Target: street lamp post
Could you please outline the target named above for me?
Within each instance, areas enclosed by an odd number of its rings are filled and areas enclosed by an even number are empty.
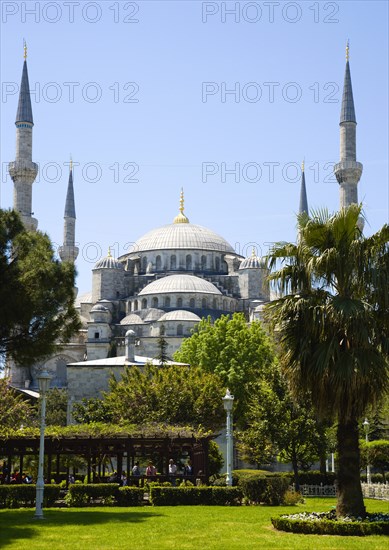
[[[34,518],[37,519],[44,519],[43,512],[44,481],[43,471],[44,469],[44,436],[45,426],[46,404],[46,394],[49,388],[51,377],[47,371],[43,371],[38,376],[39,391],[41,399],[41,408],[40,431],[39,461],[38,466],[38,476],[36,486],[36,508]]]
[[[227,453],[227,464],[226,483],[227,487],[232,485],[232,475],[233,453],[233,436],[232,413],[234,397],[227,388],[225,396],[222,398],[224,408],[227,414],[226,425],[226,431]]]
[[[367,478],[367,484],[370,485],[371,481],[369,458],[368,446],[366,452],[366,456],[367,464],[366,468]],[[367,445],[369,441],[368,433],[369,429],[369,423],[366,417],[363,423],[363,424],[365,431],[365,438]]]

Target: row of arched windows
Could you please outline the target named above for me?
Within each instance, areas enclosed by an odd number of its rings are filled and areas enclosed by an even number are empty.
[[[177,256],[174,254],[169,257],[169,270],[177,270]],[[191,254],[187,254],[185,258],[185,268],[189,271],[193,269],[193,259]],[[162,271],[164,268],[162,264],[162,257],[158,254],[155,259],[155,267],[156,271]],[[201,269],[206,270],[208,266],[207,257],[208,256],[202,255],[200,261]],[[141,264],[141,268],[143,272],[147,271],[148,262],[147,260],[147,256],[142,256]],[[220,272],[221,261],[219,257],[215,257],[215,271]]]
[[[155,308],[162,307],[168,308],[173,307],[180,308],[184,307],[183,298],[179,297],[173,302],[169,296],[160,299],[157,297],[152,297],[150,303],[147,298],[143,298],[140,303],[140,309],[146,309],[149,307]],[[219,302],[215,297],[212,300],[205,297],[201,299],[201,309],[222,309],[225,311],[235,311],[235,303],[224,298],[222,302]],[[136,299],[131,305],[131,301],[128,305],[128,311],[137,311],[139,308],[139,303]],[[200,306],[199,302],[197,305],[195,298],[190,298],[189,303],[185,304],[187,308],[188,306],[193,309]]]

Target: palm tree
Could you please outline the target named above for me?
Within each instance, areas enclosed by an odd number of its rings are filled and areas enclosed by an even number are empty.
[[[389,367],[388,363],[389,341],[389,226],[385,226],[371,237],[365,238],[359,228],[361,206],[353,205],[331,216],[325,211],[313,212],[311,219],[305,213],[298,217],[299,240],[297,244],[277,243],[269,255],[269,268],[275,270],[269,277],[283,296],[267,305],[266,316],[276,333],[280,343],[282,368],[293,392],[296,396],[307,390],[311,393],[315,407],[322,418],[332,419],[337,422],[338,486],[337,515],[366,516],[360,481],[360,462],[358,422],[368,405],[374,405],[389,388]]]

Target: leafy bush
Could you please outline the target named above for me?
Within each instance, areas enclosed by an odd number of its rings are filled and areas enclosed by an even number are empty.
[[[111,497],[117,497],[119,484],[109,483],[103,484],[73,484],[69,486],[68,492],[65,498],[66,503],[70,506],[82,506],[88,504],[97,499],[99,499],[102,504],[106,504],[108,505],[112,503]]]
[[[300,471],[298,475],[299,475],[299,481],[301,485],[307,484],[308,485],[321,485],[319,484],[328,485],[333,485],[336,478],[336,474],[331,472],[327,472],[326,474],[323,474],[319,471],[311,470],[313,471]],[[290,474],[292,480],[293,478],[293,474]]]
[[[264,476],[270,476],[275,475],[274,473],[264,470],[245,469],[242,469],[238,470],[233,470],[232,474],[233,478],[233,485],[239,485],[240,481],[244,479],[255,477],[259,475]]]
[[[36,489],[36,484],[14,484],[12,485],[0,485],[0,508],[8,508],[31,507],[35,507]],[[44,507],[51,507],[59,497],[60,493],[60,489],[59,485],[45,485],[44,490]]]
[[[150,500],[153,505],[158,506],[191,505],[236,505],[241,504],[242,497],[242,493],[239,488],[221,487],[173,487],[169,488],[159,487],[151,487]]]
[[[294,491],[288,489],[284,495],[282,504],[288,506],[294,506],[300,503],[304,502],[304,498],[302,497],[301,493]]]
[[[241,479],[239,485],[241,488],[244,496],[252,502],[257,504],[262,503],[270,505],[278,505],[282,504],[286,492],[289,486],[289,481],[287,478],[278,476],[268,477],[261,475],[254,476]]]
[[[277,518],[271,518],[272,524],[276,529],[295,533],[306,534],[333,535],[350,536],[383,535],[389,535],[389,523],[384,521],[378,522],[344,522],[333,520],[324,520],[316,521],[298,520],[282,517]]]
[[[124,486],[126,487],[119,487],[119,490],[117,494],[117,502],[119,506],[141,506],[143,503],[144,489],[142,488]]]
[[[370,479],[371,477],[371,483],[386,483],[382,474],[371,474]],[[361,474],[360,477],[361,481],[366,483],[367,481],[367,475],[365,474]]]

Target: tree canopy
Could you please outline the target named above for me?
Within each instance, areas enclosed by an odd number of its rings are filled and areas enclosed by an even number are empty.
[[[17,213],[13,211],[0,210],[0,356],[5,354],[19,363],[25,362],[30,363],[48,355],[54,351],[56,342],[61,341],[66,342],[80,326],[77,313],[74,307],[74,287],[75,271],[73,263],[56,261],[49,237],[38,231],[34,232],[26,231]]]
[[[0,378],[0,424],[2,428],[18,429],[22,425],[31,424],[31,418],[35,421],[35,410],[34,406],[23,398],[22,395],[16,393],[16,391],[9,387],[7,378]]]
[[[338,474],[338,515],[365,516],[365,511],[359,477],[360,463],[358,422],[369,404],[374,404],[388,391],[389,381],[388,353],[389,349],[389,225],[385,226],[371,237],[364,237],[359,227],[360,207],[353,205],[331,216],[325,211],[314,212],[311,219],[305,213],[298,217],[299,240],[297,244],[283,243],[276,245],[270,256],[269,268],[275,270],[270,276],[284,296],[268,304],[266,314],[276,333],[280,344],[282,369],[295,396],[306,391],[311,393],[314,406],[319,414],[337,420]]]
[[[144,370],[127,367],[119,381],[112,377],[110,381],[110,391],[105,393],[103,401],[89,400],[75,406],[74,416],[76,420],[89,422],[104,421],[108,422],[140,424],[154,422],[163,422],[174,425],[189,425],[214,430],[219,428],[225,420],[222,398],[224,390],[222,382],[217,375],[210,373],[204,373],[200,368],[180,366],[173,366],[158,367],[147,364]]]
[[[184,340],[180,348],[174,355],[175,360],[199,367],[205,372],[217,374],[222,380],[224,387],[228,387],[235,397],[234,408],[235,419],[242,421],[248,400],[252,389],[252,385],[258,378],[271,369],[275,359],[274,351],[269,338],[263,329],[260,322],[254,322],[249,325],[242,313],[236,313],[231,317],[225,314],[213,323],[210,318],[201,320],[191,337]]]

